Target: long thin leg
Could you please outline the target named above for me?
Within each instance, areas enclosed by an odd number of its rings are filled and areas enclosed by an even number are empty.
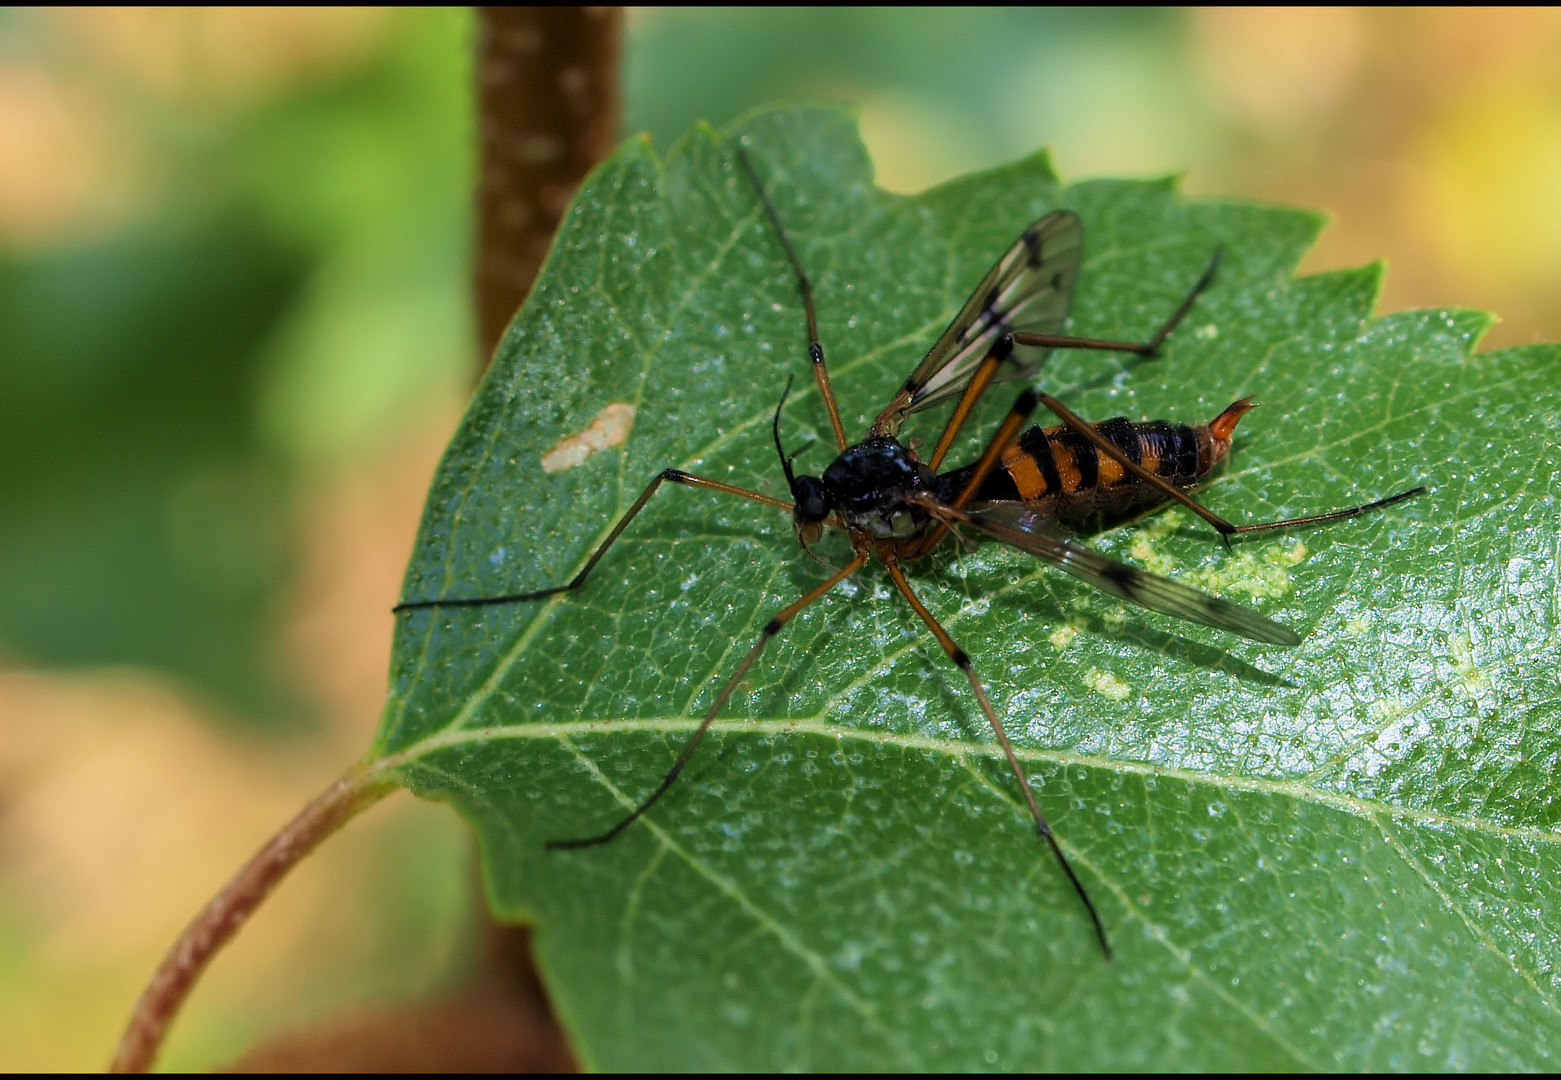
[[[436,607],[468,607],[537,600],[580,588],[591,571],[664,481],[692,487],[703,488],[748,499],[759,503],[788,511],[794,509],[791,503],[718,481],[700,477],[677,469],[667,468],[654,478],[591,556],[583,568],[566,584],[535,591],[478,598],[423,600],[399,603],[392,609],[393,613]]]
[[[1002,364],[1002,353],[996,351],[988,353],[975,372],[960,399],[937,443],[933,454],[927,466],[935,472],[939,469],[959,432],[977,403],[991,384]]]
[[[765,626],[759,638],[722,689],[660,785],[633,811],[602,834],[585,839],[546,842],[548,850],[572,849],[592,846],[609,842],[641,816],[667,791],[681,773],[718,713],[765,646],[795,615],[865,565],[869,555],[859,552],[856,557],[827,580],[781,611]]]
[[[1026,388],[1021,393],[984,451],[964,489],[950,506],[959,510],[970,501],[1018,435],[1040,399],[1034,389]],[[909,558],[918,558],[934,549],[948,531],[948,524],[940,519],[909,554]]]
[[[1159,348],[1183,318],[1197,298],[1211,283],[1222,256],[1222,249],[1217,248],[1204,272],[1165,322],[1148,342],[1134,343],[1098,339],[1016,332],[1010,335],[1011,342],[1039,347],[1084,349],[1128,352],[1147,357],[1156,355]],[[975,405],[991,384],[1002,362],[1006,350],[994,349],[983,360],[972,377],[938,441],[933,455],[928,464],[935,471],[939,468]]]
[[[737,156],[748,175],[793,268],[804,304],[809,342],[809,352],[815,377],[840,450],[845,450],[848,445],[829,377],[823,349],[819,338],[811,285],[776,211],[744,147],[737,145]]]
[[[1012,336],[1016,343],[1037,347],[1087,349],[1128,352],[1147,357],[1155,356],[1162,344],[1188,312],[1198,296],[1210,285],[1222,258],[1223,250],[1217,247],[1202,275],[1166,321],[1148,342],[1134,343],[1098,339],[1036,334],[1016,331]]]
[[[1108,961],[1111,957],[1111,950],[1102,921],[1091,899],[1065,855],[1037,803],[1024,771],[1001,722],[996,715],[969,657],[958,645],[914,593],[897,563],[891,558],[885,565],[895,585],[935,636],[952,661],[965,673],[985,715],[990,723],[1024,795],[1040,837],[1048,844],[1090,916],[1101,947]]]
[[[1388,506],[1425,492],[1428,488],[1421,486],[1359,506],[1297,518],[1236,526],[1203,506],[1184,491],[1127,457],[1122,450],[1054,398],[1044,394],[1039,396],[1039,402],[1057,415],[1069,427],[1133,475],[1159,489],[1168,497],[1187,507],[1214,527],[1228,546],[1230,536],[1288,527],[1318,524],[1354,517],[1366,512]]]

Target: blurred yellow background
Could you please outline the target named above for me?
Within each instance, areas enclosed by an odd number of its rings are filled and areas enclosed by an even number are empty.
[[[365,748],[382,701],[393,604],[427,481],[477,368],[468,293],[474,161],[469,12],[362,9],[8,10],[0,14],[0,1069],[100,1067],[141,983],[181,926],[256,846]],[[1252,197],[1327,209],[1334,217],[1307,270],[1390,260],[1383,308],[1467,304],[1503,315],[1487,347],[1561,337],[1561,15],[1552,10],[841,10],[632,12],[624,72],[626,132],[649,130],[662,148],[698,117],[720,123],[757,104],[807,95],[856,100],[882,185],[906,192],[1049,145],[1062,175],[1182,173],[1189,194]],[[266,1036],[342,1010],[430,993],[458,982],[472,957],[470,853],[452,815],[399,796],[347,829],[292,877],[216,965],[175,1028],[164,1065],[209,1068]]]

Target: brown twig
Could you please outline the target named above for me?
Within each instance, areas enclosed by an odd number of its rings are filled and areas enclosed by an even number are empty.
[[[475,285],[484,365],[531,286],[564,211],[583,177],[610,150],[619,122],[619,63],[623,16],[620,8],[482,7],[477,75],[482,161],[478,194],[480,235]]]
[[[356,766],[331,785],[274,835],[199,913],[168,952],[136,1004],[109,1070],[117,1072],[144,1072],[152,1065],[168,1028],[198,977],[276,885],[316,846],[356,814],[396,788],[394,782],[365,766]]]
[[[479,231],[475,285],[484,365],[530,288],[563,213],[584,175],[609,151],[618,126],[622,11],[615,8],[487,8],[480,9],[477,73],[482,161],[478,193]],[[358,767],[345,774],[269,841],[192,922],[167,955],[138,1002],[111,1066],[114,1071],[144,1071],[152,1065],[169,1025],[203,970],[289,870],[343,823],[396,787],[376,767]],[[405,1010],[395,1020],[402,1027],[418,1027],[430,1043],[422,1060],[455,1064],[502,1061],[506,1067],[560,1069],[573,1064],[532,969],[526,929],[493,926],[490,933],[488,987],[476,986],[457,996],[453,1016],[486,1008],[501,1020],[480,1029],[513,1032],[519,1018],[533,1021],[519,1051],[498,1039],[461,1057],[455,1044],[472,1040],[471,1026],[431,1023],[452,1009],[450,1002],[430,1004],[422,1013]],[[308,1067],[363,1065],[371,1042],[385,1060],[383,1030],[369,1017],[319,1036],[279,1040],[291,1050],[290,1064]],[[270,1047],[251,1054],[260,1061]]]

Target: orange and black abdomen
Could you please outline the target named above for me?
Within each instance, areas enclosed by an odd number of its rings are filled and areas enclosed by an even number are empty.
[[[1103,511],[1119,511],[1164,500],[1164,493],[1138,478],[1082,436],[1066,427],[1031,427],[1012,445],[975,495],[975,501],[1052,502],[1058,517],[1080,517]],[[1121,450],[1126,458],[1178,487],[1189,487],[1205,476],[1227,455],[1236,421],[1251,405],[1243,399],[1209,424],[1180,424],[1163,421],[1133,421],[1119,417],[1091,425],[1102,437]],[[968,467],[938,477],[950,497],[961,491],[972,470]]]

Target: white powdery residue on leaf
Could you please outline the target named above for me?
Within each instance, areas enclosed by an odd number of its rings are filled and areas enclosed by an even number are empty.
[[[592,454],[624,443],[629,435],[636,412],[635,407],[626,403],[614,402],[602,409],[582,432],[562,440],[541,457],[543,472],[554,473],[568,470],[583,464]]]

